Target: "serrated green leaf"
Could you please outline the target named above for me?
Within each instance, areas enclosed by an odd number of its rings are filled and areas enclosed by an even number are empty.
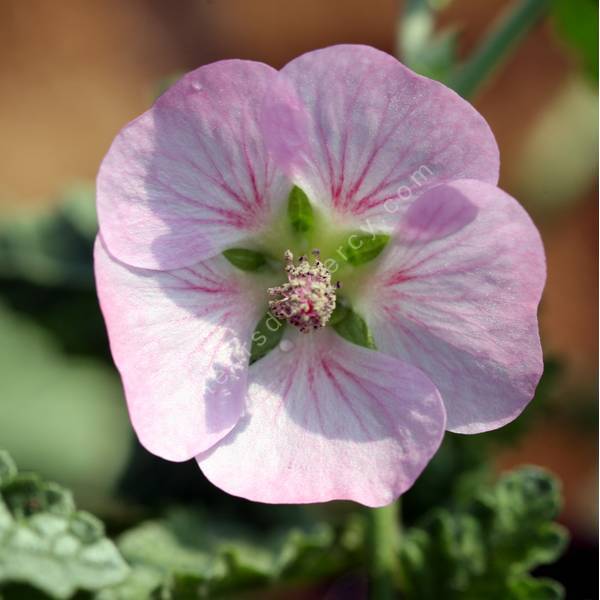
[[[261,252],[243,248],[232,248],[224,251],[223,254],[228,261],[237,268],[246,271],[255,271],[267,263],[266,258]]]
[[[306,233],[313,229],[314,225],[314,213],[310,201],[304,191],[295,185],[290,192],[288,198],[288,218],[292,230],[298,233]]]
[[[548,473],[536,467],[526,467],[503,476],[494,487],[475,490],[473,497],[450,510],[439,509],[430,514],[422,526],[409,529],[405,534],[401,557],[407,585],[406,597],[425,600],[443,597],[452,600],[475,600],[481,598],[516,599],[561,598],[561,587],[546,580],[538,582],[527,574],[538,565],[552,563],[564,550],[566,539],[565,529],[553,522],[560,508],[560,494],[556,480]]]
[[[128,573],[128,568],[113,543],[103,536],[103,529],[95,517],[84,512],[76,511],[71,494],[56,484],[46,482],[34,475],[17,473],[0,487],[0,587],[9,584],[28,585],[57,598],[69,598],[78,590],[92,591],[123,581]]]
[[[360,266],[375,259],[384,249],[390,240],[390,236],[386,234],[373,234],[356,232],[348,235],[345,243],[337,253],[354,266]]]
[[[335,331],[342,337],[355,344],[371,349],[376,349],[375,343],[372,335],[364,319],[352,309],[346,306],[340,306],[340,308],[337,307],[332,315],[332,322],[330,321]]]
[[[252,336],[251,353],[249,362],[252,364],[265,356],[275,348],[277,347],[281,340],[287,323],[276,318],[268,311],[258,323]]]

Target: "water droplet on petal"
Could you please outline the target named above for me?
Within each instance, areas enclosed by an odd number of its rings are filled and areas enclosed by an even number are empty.
[[[282,352],[288,352],[293,349],[294,345],[292,341],[285,339],[280,342],[279,347]]]

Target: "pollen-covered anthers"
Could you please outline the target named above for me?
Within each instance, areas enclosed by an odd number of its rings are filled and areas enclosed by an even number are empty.
[[[292,252],[288,250],[284,253],[285,263],[285,268],[288,278],[288,283],[268,289],[269,296],[280,296],[280,298],[268,301],[272,315],[297,327],[302,333],[325,326],[329,320],[336,306],[336,286],[332,285],[330,273],[319,259],[319,250],[312,250],[316,260],[312,264],[306,256],[301,256],[298,265],[294,265]]]

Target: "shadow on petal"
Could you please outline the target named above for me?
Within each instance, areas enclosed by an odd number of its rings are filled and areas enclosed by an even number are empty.
[[[410,205],[399,225],[399,233],[404,239],[413,243],[425,243],[444,238],[456,233],[474,221],[478,213],[478,208],[457,188],[447,185],[439,185],[427,191]]]

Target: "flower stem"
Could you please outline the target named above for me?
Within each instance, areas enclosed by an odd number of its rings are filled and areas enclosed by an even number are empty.
[[[383,507],[369,510],[370,522],[370,592],[369,597],[373,600],[391,600],[397,596],[394,590],[397,586],[395,585],[399,577],[399,553],[401,534],[399,516],[400,500]]]
[[[478,89],[507,57],[526,33],[545,15],[550,6],[550,0],[519,0],[515,5],[510,7],[507,11],[491,29],[479,47],[474,53],[462,66],[458,67],[448,84],[452,88],[462,96],[468,98],[473,96]]]

